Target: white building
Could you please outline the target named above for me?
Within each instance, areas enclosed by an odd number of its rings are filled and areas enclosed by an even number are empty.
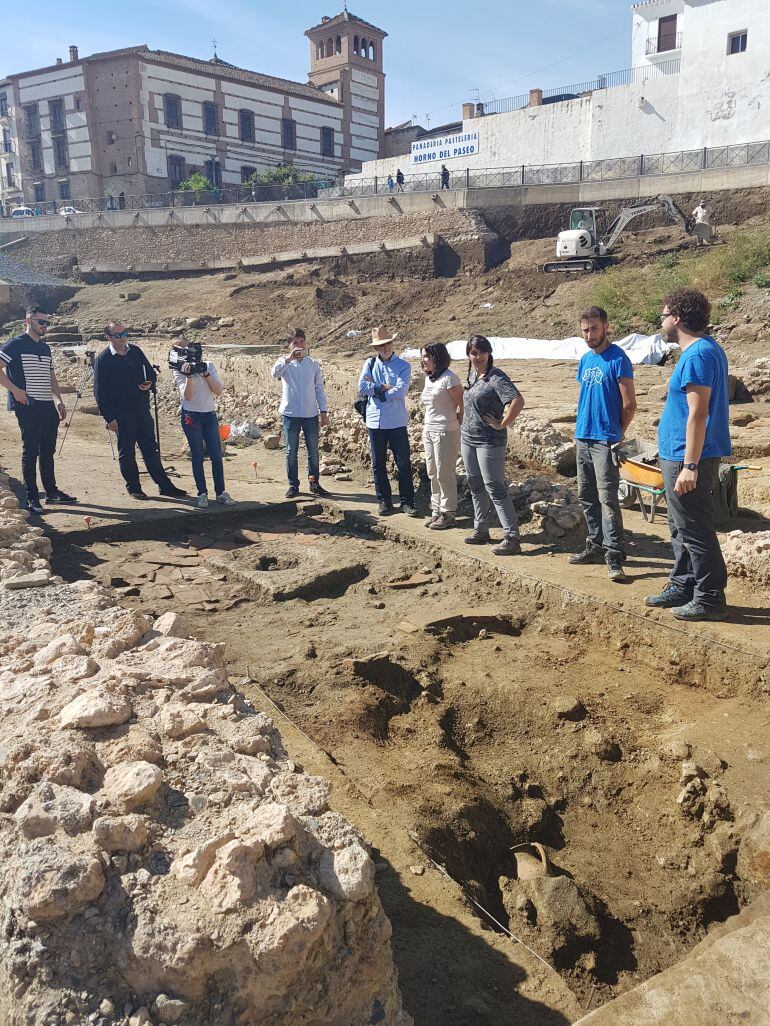
[[[767,0],[645,0],[632,6],[632,69],[612,75],[595,75],[595,81],[558,90],[532,90],[529,96],[487,105],[486,113],[473,104],[464,104],[462,129],[446,145],[420,146],[419,141],[401,155],[363,164],[362,177],[386,177],[399,167],[408,176],[447,166],[451,173],[470,168],[505,168],[576,163],[770,141],[770,8]],[[473,146],[467,146],[467,137],[477,133]],[[474,151],[453,155],[459,149]]]

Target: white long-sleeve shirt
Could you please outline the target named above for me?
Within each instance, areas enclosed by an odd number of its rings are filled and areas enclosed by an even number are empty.
[[[279,408],[280,414],[292,417],[310,418],[327,412],[328,403],[324,388],[322,374],[319,363],[307,355],[299,360],[290,360],[286,357],[279,357],[271,371],[271,376],[282,382],[282,396]]]

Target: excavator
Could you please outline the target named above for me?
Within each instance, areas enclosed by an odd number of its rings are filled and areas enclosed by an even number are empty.
[[[608,228],[605,208],[591,207],[574,208],[571,212],[569,229],[558,233],[556,252],[559,260],[544,264],[543,272],[591,272],[599,270],[611,263],[611,254],[622,232],[632,220],[644,214],[659,210],[665,211],[671,219],[677,222],[689,236],[693,233],[694,220],[685,215],[669,195],[659,195],[623,208]]]

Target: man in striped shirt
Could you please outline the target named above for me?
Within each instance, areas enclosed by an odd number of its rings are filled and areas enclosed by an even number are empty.
[[[6,342],[0,349],[0,385],[8,390],[8,407],[14,411],[20,426],[22,441],[22,467],[27,499],[26,508],[32,514],[42,514],[37,479],[38,460],[46,504],[77,502],[75,498],[61,491],[55,483],[54,458],[59,423],[66,418],[66,411],[53,367],[50,347],[44,342],[44,336],[50,322],[48,314],[36,306],[29,306],[25,318],[26,332]]]

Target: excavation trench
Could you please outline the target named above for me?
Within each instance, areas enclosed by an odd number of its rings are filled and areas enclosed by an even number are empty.
[[[595,1005],[680,959],[713,922],[733,914],[748,896],[736,869],[735,818],[758,797],[733,764],[725,736],[713,727],[716,710],[727,705],[737,716],[752,716],[758,668],[752,658],[668,632],[658,625],[509,575],[454,553],[385,535],[316,504],[297,516],[293,506],[213,520],[192,530],[190,518],[158,525],[149,540],[147,524],[68,536],[68,545],[55,545],[54,567],[67,578],[88,575],[120,589],[124,603],[159,615],[173,608],[196,637],[224,643],[232,674],[248,679],[245,690],[260,708],[269,700],[331,757],[351,788],[354,822],[356,801],[376,858],[386,842],[377,833],[381,820],[410,840],[412,858],[435,875],[436,895],[447,882],[427,858],[441,865],[476,902],[558,971],[583,1005]],[[442,942],[447,932],[426,902],[403,905],[410,869],[379,858],[379,887],[391,920],[405,1003],[419,1024],[530,1022],[549,1026],[567,1021],[544,1000],[519,1021],[512,1013],[520,976],[492,968],[494,958],[475,942]],[[536,848],[517,855],[512,848],[537,841],[551,857],[549,876],[538,870]],[[683,765],[691,760],[702,770],[688,794]],[[432,988],[446,997],[440,1005],[423,997]]]

